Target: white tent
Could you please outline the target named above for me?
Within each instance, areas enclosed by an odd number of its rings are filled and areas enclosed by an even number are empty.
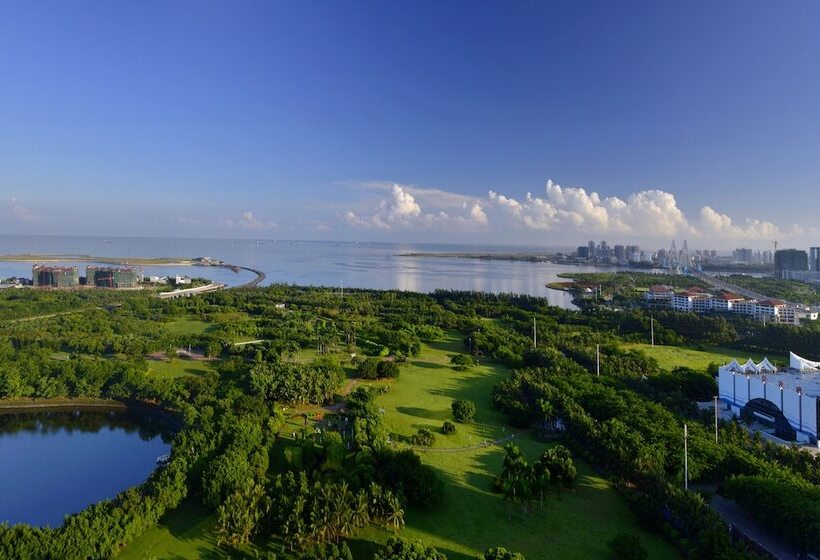
[[[771,364],[767,358],[763,358],[765,359],[756,366],[758,370],[762,373],[776,373],[776,367],[772,364]]]
[[[820,371],[820,362],[811,361],[798,356],[792,352],[790,352],[790,367],[797,370],[802,371]]]

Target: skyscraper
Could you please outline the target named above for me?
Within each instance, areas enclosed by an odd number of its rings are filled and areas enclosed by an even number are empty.
[[[787,271],[803,271],[808,270],[808,255],[806,251],[794,249],[784,249],[776,251],[774,256],[775,264],[775,273],[777,278],[788,278]]]
[[[820,273],[820,247],[811,247],[809,254],[809,269]]]

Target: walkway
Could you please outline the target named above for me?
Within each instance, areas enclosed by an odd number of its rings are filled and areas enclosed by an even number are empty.
[[[799,557],[797,548],[787,541],[779,539],[765,528],[761,526],[754,520],[735,502],[713,493],[711,501],[712,506],[726,521],[734,526],[766,550],[775,557],[782,560],[792,560]]]

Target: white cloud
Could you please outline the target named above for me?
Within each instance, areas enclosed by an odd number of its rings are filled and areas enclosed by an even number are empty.
[[[626,200],[615,197],[602,198],[597,192],[588,193],[585,189],[576,187],[564,188],[548,180],[545,189],[545,196],[537,197],[528,192],[523,202],[492,191],[488,192],[488,202],[505,216],[511,224],[539,230],[573,230],[579,233],[605,233],[644,236],[673,236],[679,234],[693,234],[694,230],[678,207],[674,195],[660,190],[644,190],[629,195]]]
[[[351,211],[345,212],[344,219],[353,226],[386,230],[421,228],[433,228],[443,230],[481,226],[487,224],[487,217],[477,199],[433,189],[421,189],[393,184],[390,189],[390,198],[380,200],[371,213],[361,215]],[[421,205],[410,191],[415,191],[421,197],[439,199],[434,211],[425,213]],[[444,208],[455,208],[457,214],[445,211]]]
[[[742,226],[733,222],[732,218],[725,214],[719,213],[707,205],[700,210],[700,230],[703,235],[719,238],[758,240],[773,240],[787,235],[771,222],[747,218]],[[798,226],[792,233],[802,236],[802,230]]]
[[[549,180],[540,196],[528,193],[522,198],[490,190],[486,197],[475,197],[437,189],[377,182],[360,183],[356,186],[364,190],[390,192],[390,197],[369,203],[370,211],[347,212],[343,217],[351,226],[386,230],[434,230],[451,232],[484,230],[494,234],[506,235],[514,232],[539,231],[550,232],[550,238],[555,241],[573,242],[582,236],[606,236],[619,240],[666,241],[677,238],[700,238],[709,246],[728,246],[729,242],[744,240],[796,240],[817,232],[817,228],[805,228],[795,225],[784,231],[771,222],[747,218],[743,223],[736,223],[731,217],[705,205],[692,219],[678,206],[675,194],[659,189],[638,190],[622,198],[615,196],[606,197],[580,187],[563,187]]]
[[[27,223],[35,223],[39,221],[39,217],[31,210],[21,204],[17,198],[13,196],[9,202],[9,212],[17,221]]]
[[[275,222],[262,220],[256,217],[252,211],[245,211],[237,218],[225,218],[210,220],[199,218],[182,217],[177,220],[179,224],[189,226],[216,226],[224,228],[245,230],[248,231],[258,231],[274,229],[278,226]]]

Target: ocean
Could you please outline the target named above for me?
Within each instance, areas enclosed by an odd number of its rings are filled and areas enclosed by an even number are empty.
[[[189,258],[205,256],[220,259],[228,263],[262,270],[267,276],[265,284],[280,283],[341,288],[393,289],[428,293],[438,289],[463,290],[523,294],[545,298],[553,305],[574,309],[569,294],[547,288],[546,283],[560,280],[557,275],[563,272],[590,272],[603,270],[589,266],[571,266],[546,263],[455,258],[398,256],[403,253],[420,252],[475,252],[482,251],[526,253],[568,251],[568,247],[545,247],[541,249],[514,247],[489,247],[439,244],[414,244],[212,239],[30,236],[0,235],[0,254],[64,254],[130,258]],[[249,272],[235,273],[225,269],[165,265],[141,267],[145,275],[181,274],[204,277],[231,285],[238,285],[254,278]],[[15,276],[31,277],[31,263],[0,261],[0,278]],[[80,266],[82,276],[86,263],[74,263]]]

